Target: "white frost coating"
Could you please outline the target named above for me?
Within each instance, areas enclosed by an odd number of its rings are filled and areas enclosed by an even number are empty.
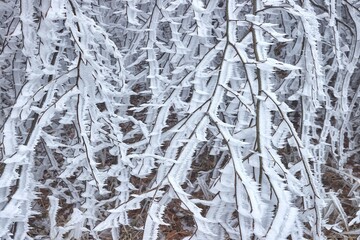
[[[202,0],[192,0],[192,6],[195,11],[199,12],[203,12],[205,10],[204,7],[204,2],[203,4]]]
[[[53,196],[49,196],[50,207],[49,211],[50,227],[50,237],[54,240],[57,234],[57,226],[56,219],[57,213],[59,209],[59,199]]]
[[[166,206],[163,200],[161,201],[152,203],[152,204],[149,210],[144,230],[144,237],[145,239],[154,240],[158,239],[159,230],[159,226],[160,224],[164,225],[168,225],[162,220],[163,216]]]
[[[331,197],[322,186],[324,164],[330,163],[334,166],[347,167],[347,161],[358,157],[357,133],[359,109],[358,100],[360,89],[357,84],[359,49],[359,16],[356,2],[326,0],[321,8],[313,1],[258,0],[251,2],[230,0],[226,1],[183,0],[157,1],[106,1],[48,0],[35,7],[35,2],[23,1],[0,1],[0,38],[3,42],[0,51],[0,92],[1,98],[0,139],[0,159],[0,238],[22,240],[34,235],[33,225],[42,227],[52,239],[75,238],[122,238],[129,225],[144,228],[144,239],[171,238],[162,226],[175,214],[183,230],[174,237],[197,239],[300,239],[304,237],[321,239],[324,226],[350,235],[359,217],[344,210],[334,193]],[[356,207],[358,185],[349,172],[342,177],[352,189],[348,192],[352,207]],[[73,208],[73,216],[61,216]],[[51,205],[36,204],[47,199]],[[327,219],[331,216],[337,219],[334,224]],[[332,203],[324,208],[323,200]],[[36,210],[44,214],[32,216]],[[194,223],[184,220],[193,217]],[[41,194],[34,195],[39,187]],[[338,169],[335,174],[344,173]]]
[[[137,26],[138,26],[142,25],[138,22],[137,18],[137,14],[141,12],[141,11],[136,8],[137,1],[129,0],[131,1],[125,1],[127,2],[127,6],[126,11],[129,23],[133,24]]]

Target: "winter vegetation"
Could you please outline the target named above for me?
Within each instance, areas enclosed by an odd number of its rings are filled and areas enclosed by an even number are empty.
[[[0,8],[0,240],[45,239],[191,239],[195,240],[228,239],[356,239],[360,234],[360,2],[355,0],[17,0],[1,0]]]

